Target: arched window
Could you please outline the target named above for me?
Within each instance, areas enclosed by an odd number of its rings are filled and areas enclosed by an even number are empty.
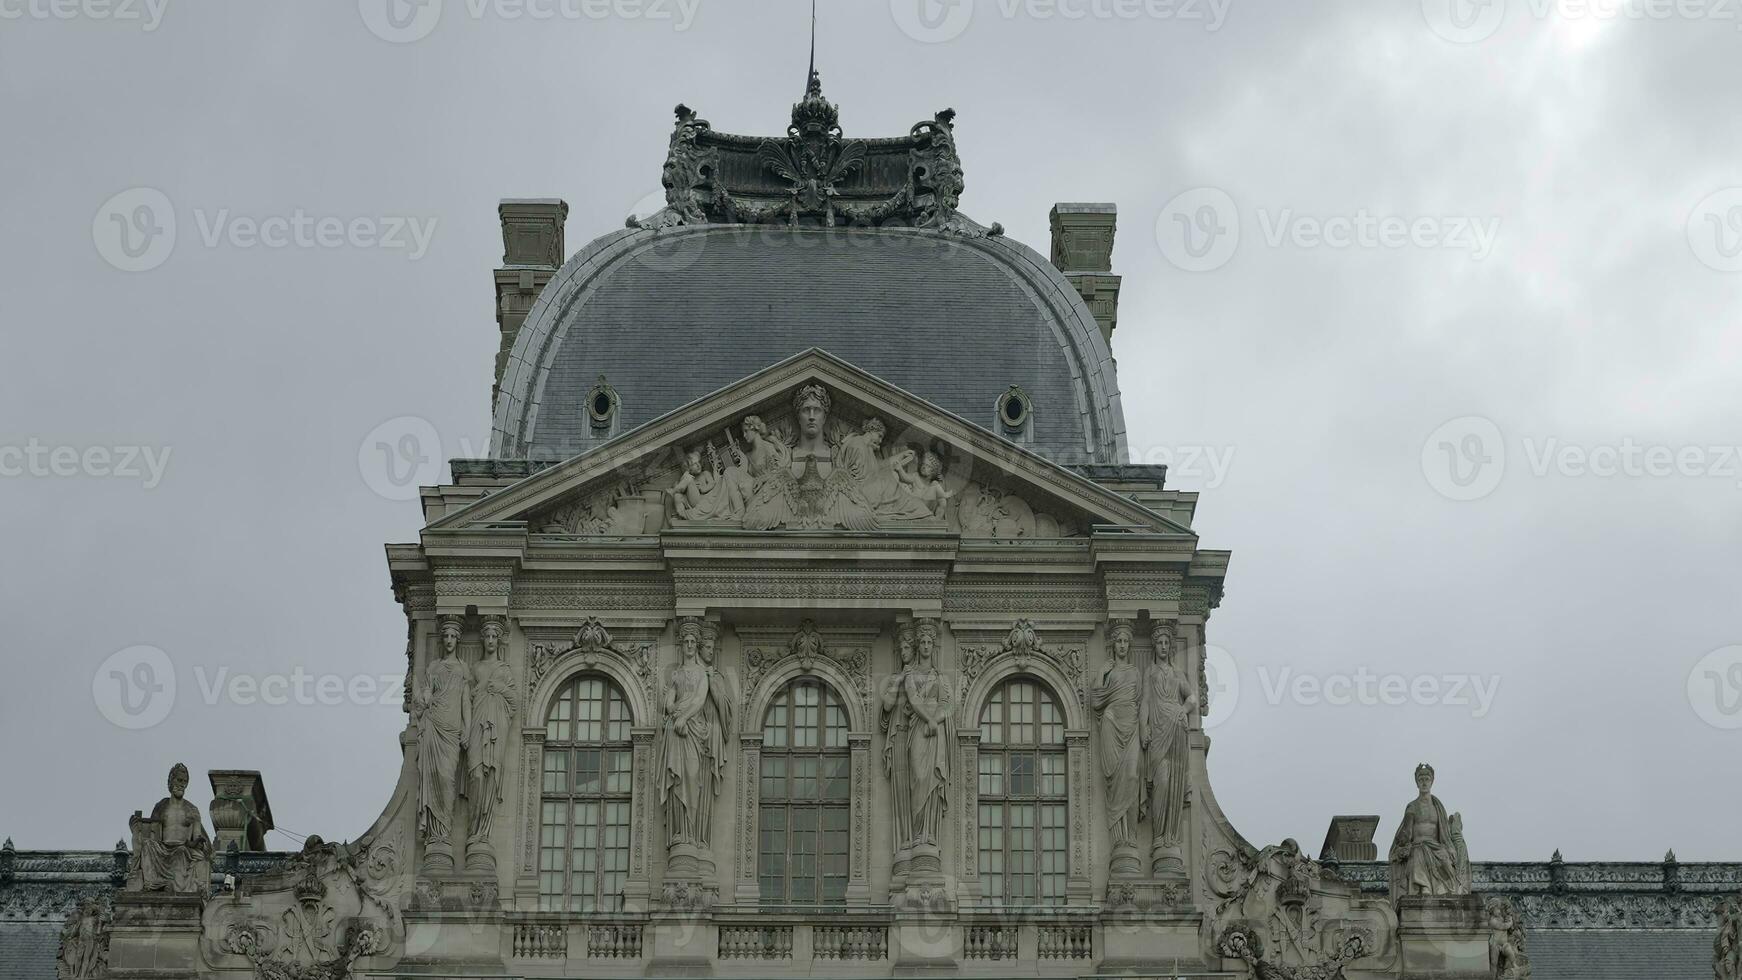
[[[539,908],[544,911],[609,912],[623,909],[623,891],[629,867],[632,775],[631,713],[623,693],[608,677],[583,674],[562,686],[547,716],[543,768],[539,868]]]
[[[800,678],[787,685],[772,701],[763,720],[763,745],[760,758],[759,877],[761,900],[767,904],[844,904],[849,869],[850,767],[847,712],[835,690],[813,678]]]
[[[1040,682],[1028,676],[1015,676],[1001,683],[989,696],[980,714],[978,867],[984,903],[1011,905],[1061,904],[1066,901],[1067,861],[1067,781],[1064,719],[1053,693]]]

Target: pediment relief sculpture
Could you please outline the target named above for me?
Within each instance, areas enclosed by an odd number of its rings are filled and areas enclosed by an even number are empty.
[[[1046,502],[1047,492],[1004,473],[983,468],[970,474],[957,447],[911,427],[898,418],[839,404],[827,385],[810,381],[795,388],[785,403],[744,415],[726,427],[692,433],[589,483],[560,502],[545,505],[524,518],[534,533],[608,537],[648,536],[667,528],[727,528],[761,531],[863,531],[952,530],[968,538],[1019,541],[1080,537],[1087,518]]]
[[[213,846],[198,808],[184,798],[190,774],[185,764],[177,763],[170,771],[168,779],[169,796],[161,800],[147,817],[136,811],[130,819],[132,846],[126,886],[127,891],[161,891],[205,896],[210,892]]]

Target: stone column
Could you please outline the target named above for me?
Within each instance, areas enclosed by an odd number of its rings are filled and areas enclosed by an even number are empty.
[[[870,754],[871,733],[849,733],[849,743],[851,751],[851,854],[849,880],[845,900],[849,906],[864,906],[870,904],[870,890],[868,874],[869,856],[871,845],[869,810],[871,802]]]
[[[649,832],[649,814],[657,814],[657,786],[652,774],[653,744],[657,729],[649,726],[631,729],[632,745],[632,794],[631,814],[632,842],[630,868],[624,891],[626,908],[631,911],[643,911],[648,908],[651,896],[651,876],[648,841],[658,839]]]
[[[1091,770],[1089,751],[1090,732],[1073,730],[1066,733],[1068,775],[1070,782],[1068,817],[1068,830],[1070,842],[1067,896],[1071,905],[1085,905],[1092,901],[1091,869],[1094,860],[1091,803],[1094,793],[1091,787],[1097,780]]]
[[[981,883],[978,876],[978,758],[981,731],[976,727],[970,728],[963,726],[957,733],[960,768],[957,783],[961,799],[960,818],[962,831],[957,863],[958,875],[958,908],[968,908],[978,904],[981,893]]]
[[[758,877],[758,842],[760,799],[760,752],[763,736],[759,727],[753,734],[747,733],[740,735],[741,762],[738,783],[738,864],[734,900],[739,905],[754,906],[760,902],[760,894]]]

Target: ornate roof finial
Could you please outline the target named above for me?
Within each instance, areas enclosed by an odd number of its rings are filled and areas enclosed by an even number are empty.
[[[821,95],[820,78],[816,69],[817,5],[817,0],[812,0],[811,37],[809,66],[807,78],[806,93],[806,98]]]

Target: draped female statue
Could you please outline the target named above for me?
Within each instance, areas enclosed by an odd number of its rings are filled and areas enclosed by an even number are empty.
[[[913,826],[912,785],[907,760],[910,714],[906,709],[904,690],[914,657],[915,629],[912,624],[902,624],[897,631],[897,647],[900,664],[899,670],[884,681],[881,692],[880,724],[886,734],[883,754],[884,767],[891,784],[893,825],[892,839],[895,850],[893,873],[898,877],[905,874],[912,855]]]
[[[723,676],[702,658],[704,623],[686,618],[678,629],[683,661],[672,671],[665,698],[663,723],[658,739],[655,772],[659,774],[659,799],[665,811],[672,846],[689,845],[704,850],[710,846],[710,822],[714,802],[722,787],[727,743],[732,736],[732,701]]]
[[[466,748],[469,764],[471,823],[468,841],[468,866],[475,864],[471,852],[474,845],[487,844],[496,806],[502,801],[501,774],[510,738],[510,727],[518,705],[518,694],[513,671],[499,655],[503,626],[499,619],[491,618],[481,628],[483,655],[473,672],[471,715]],[[493,856],[486,845],[477,863],[480,869],[494,866]]]
[[[1106,783],[1107,817],[1112,845],[1111,869],[1115,874],[1136,875],[1141,869],[1136,845],[1141,787],[1142,754],[1138,736],[1138,702],[1141,677],[1131,658],[1133,631],[1129,622],[1117,622],[1109,629],[1109,642],[1113,661],[1104,672],[1101,684],[1090,692],[1091,705],[1100,716],[1099,753],[1101,772]]]
[[[427,666],[424,682],[412,700],[412,716],[417,728],[416,759],[419,778],[418,827],[426,846],[426,865],[433,856],[436,870],[445,862],[451,865],[449,842],[450,825],[456,796],[460,754],[468,735],[471,720],[470,671],[456,658],[462,623],[456,617],[446,617],[440,624],[442,656]]]
[[[907,755],[913,842],[917,865],[923,848],[929,851],[927,865],[937,861],[937,845],[942,836],[942,818],[947,809],[951,753],[950,698],[947,680],[935,666],[940,629],[935,621],[926,620],[918,623],[915,630],[917,659],[913,667],[903,674],[902,693],[909,715],[907,725]]]
[[[1172,623],[1162,622],[1153,627],[1154,659],[1145,674],[1142,707],[1139,717],[1139,735],[1146,763],[1145,781],[1148,788],[1145,808],[1152,832],[1152,870],[1157,874],[1175,875],[1183,873],[1184,804],[1189,777],[1188,733],[1191,715],[1198,705],[1197,690],[1176,660]]]

